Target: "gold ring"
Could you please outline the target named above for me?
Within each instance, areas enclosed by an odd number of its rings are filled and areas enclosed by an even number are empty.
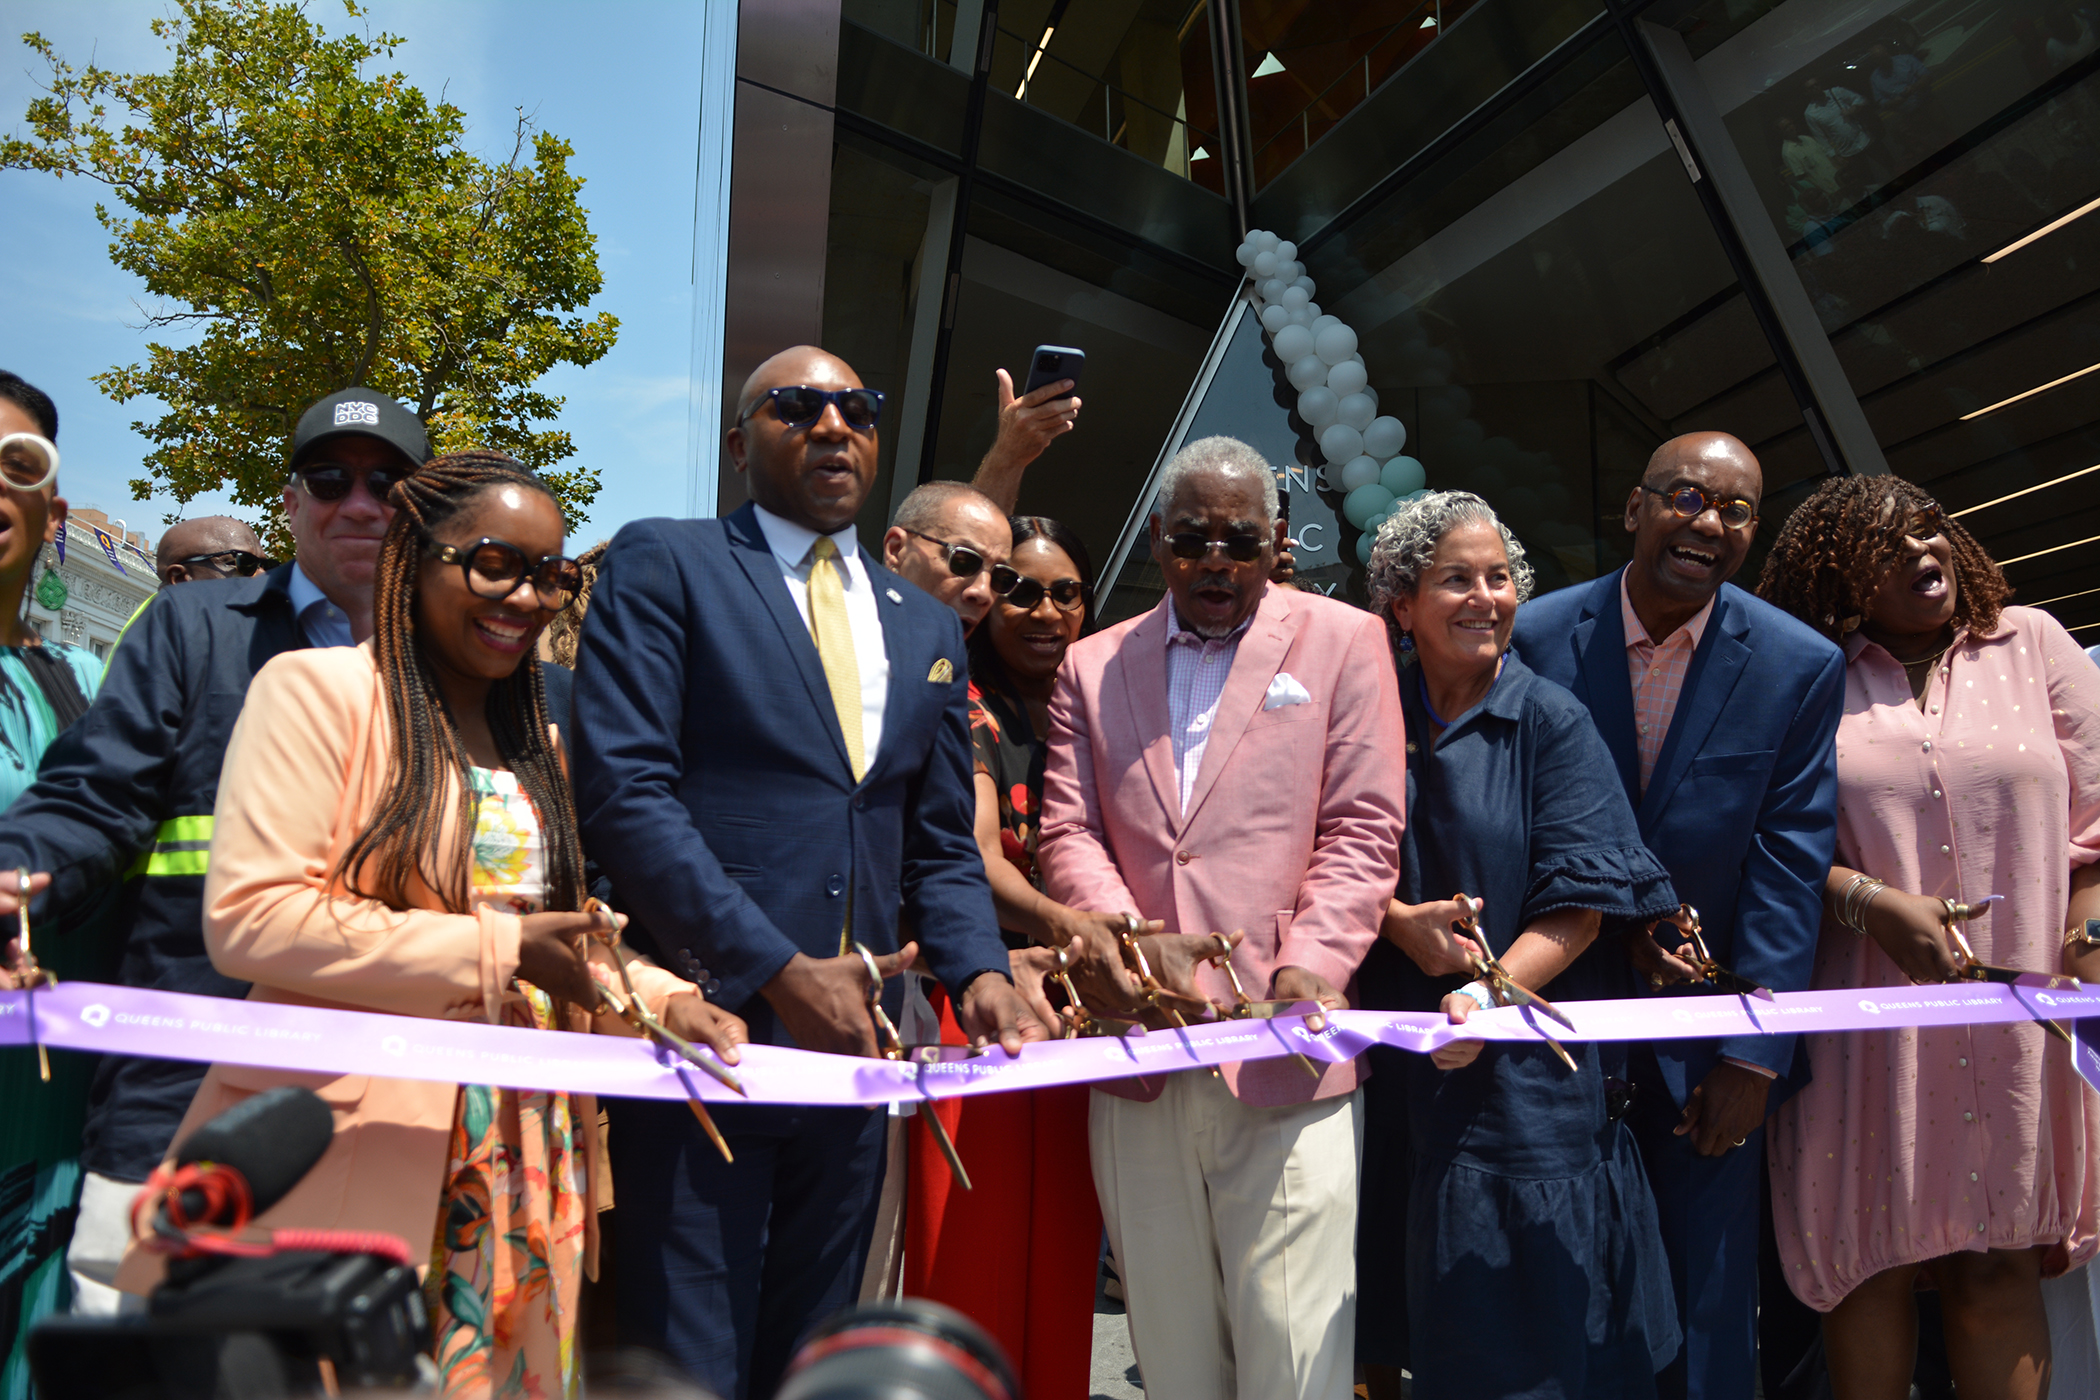
[[[1739,1147],[1746,1145],[1747,1139],[1746,1137],[1736,1139],[1733,1145]]]
[[[1653,989],[1661,989],[1663,985],[1663,979],[1659,974],[1651,973],[1649,976],[1649,983]]]

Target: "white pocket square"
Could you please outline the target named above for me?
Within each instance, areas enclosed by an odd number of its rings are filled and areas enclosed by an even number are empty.
[[[1288,706],[1310,703],[1312,698],[1303,685],[1287,672],[1279,672],[1272,680],[1267,689],[1263,707],[1265,711]]]

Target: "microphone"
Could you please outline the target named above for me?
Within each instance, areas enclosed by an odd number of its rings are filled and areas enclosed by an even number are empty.
[[[162,1199],[156,1230],[180,1230],[201,1225],[236,1230],[283,1199],[325,1153],[333,1137],[333,1113],[315,1093],[300,1086],[280,1086],[247,1099],[196,1129],[176,1153],[173,1172],[148,1183],[148,1191]]]

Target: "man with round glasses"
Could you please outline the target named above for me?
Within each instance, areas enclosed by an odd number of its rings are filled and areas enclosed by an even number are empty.
[[[1583,700],[1616,762],[1644,840],[1699,917],[1707,945],[1720,964],[1776,992],[1805,989],[1809,982],[1836,830],[1835,734],[1844,699],[1843,653],[1794,618],[1727,582],[1746,560],[1755,532],[1763,477],[1745,444],[1725,433],[1700,431],[1661,444],[1624,506],[1634,557],[1624,569],[1529,602],[1518,614],[1512,641],[1527,665]],[[1807,1078],[1796,1037],[1775,1035],[1708,1040],[1665,1040],[1622,1048],[1616,1074],[1635,1086],[1629,1114],[1658,1205],[1685,1344],[1656,1382],[1664,1400],[1750,1400],[1755,1374],[1760,1182],[1765,1118]],[[1627,931],[1629,994],[1663,992],[1693,978],[1671,924]]]
[[[248,990],[211,966],[200,929],[218,780],[227,744],[255,670],[277,654],[311,645],[348,645],[370,635],[373,578],[379,542],[393,516],[384,492],[431,456],[423,425],[405,406],[368,388],[351,388],[327,395],[302,413],[293,434],[285,509],[298,560],[202,588],[163,588],[136,614],[111,656],[103,687],[85,716],[47,751],[36,782],[0,818],[0,868],[24,868],[52,876],[36,914],[59,928],[78,925],[112,888],[122,940],[122,984],[239,999]],[[164,1155],[207,1067],[186,1062],[106,1056],[99,1061],[83,1143],[84,1186],[69,1257],[77,1312],[112,1313],[125,1297],[110,1285],[129,1238],[129,1200]],[[19,897],[0,892],[0,919],[13,917]],[[209,538],[182,559],[221,553]]]

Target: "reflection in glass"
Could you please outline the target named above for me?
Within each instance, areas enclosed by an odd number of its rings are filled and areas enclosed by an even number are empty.
[[[2100,461],[2100,382],[2100,322],[2100,213],[2072,217],[2100,197],[2100,62],[2090,13],[2042,0],[1954,8],[1916,3],[1849,19],[1827,0],[1793,0],[1766,13],[1731,41],[1761,85],[1729,113],[1730,130],[1894,472],[1929,485],[2007,567],[2021,602],[2048,603],[2073,628],[2100,627],[2100,572],[2088,538],[2100,534],[2100,480],[2082,471]]]

